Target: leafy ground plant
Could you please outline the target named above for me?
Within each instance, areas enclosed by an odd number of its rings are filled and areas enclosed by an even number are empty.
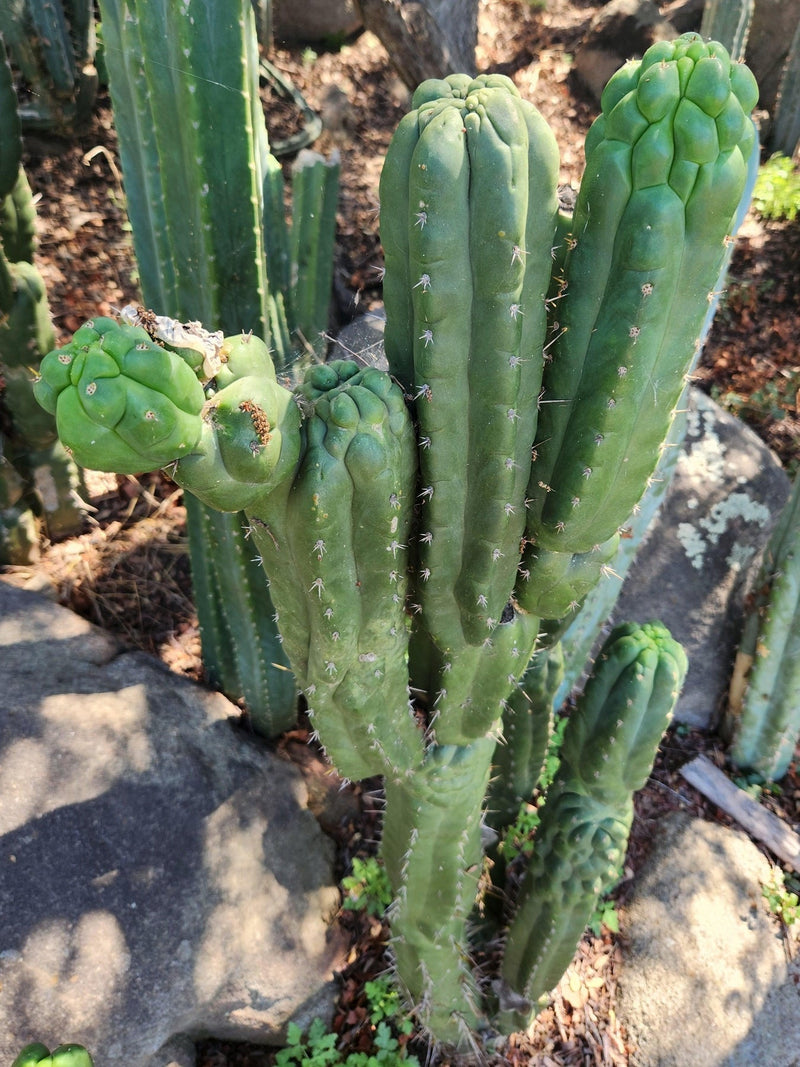
[[[386,871],[376,857],[368,857],[364,859],[354,856],[352,864],[352,874],[344,877],[341,884],[345,894],[343,906],[346,910],[365,911],[370,915],[380,918],[392,902],[392,891]]]
[[[785,872],[780,868],[774,868],[770,881],[762,885],[762,893],[772,913],[778,916],[787,927],[800,922],[800,899],[797,893],[792,891],[785,883]]]
[[[405,1043],[397,1038],[397,1032],[405,1038],[414,1030],[411,1021],[404,1013],[399,993],[386,976],[365,983],[365,993],[368,1001],[370,1021],[375,1028],[373,1038],[373,1050],[351,1052],[345,1057],[337,1048],[337,1035],[328,1031],[322,1020],[316,1018],[304,1040],[301,1029],[295,1024],[288,1025],[287,1044],[276,1056],[277,1067],[291,1067],[296,1064],[305,1067],[339,1067],[399,1067],[420,1067],[417,1057],[407,1054]]]
[[[795,221],[800,211],[800,174],[789,157],[776,153],[760,167],[753,195],[752,205],[755,211],[765,219]]]

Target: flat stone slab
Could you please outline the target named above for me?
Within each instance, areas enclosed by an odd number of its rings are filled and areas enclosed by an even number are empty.
[[[620,915],[625,950],[618,986],[618,1011],[635,1047],[630,1067],[795,1067],[800,1061],[800,960],[789,968],[776,919],[769,915],[760,888],[770,877],[772,866],[744,833],[680,813],[662,819],[651,855],[638,873],[632,898]]]
[[[339,900],[332,872],[333,846],[306,807],[306,791],[298,771],[236,726],[238,710],[223,697],[177,677],[145,653],[120,653],[112,639],[62,607],[0,580],[0,1063],[9,1063],[27,1041],[80,1042],[92,1052],[97,1067],[161,1067],[174,1060],[184,1034],[281,1044],[289,1020],[306,1027],[316,1015],[329,1018],[335,994],[333,970],[341,964],[342,944],[330,922]]]

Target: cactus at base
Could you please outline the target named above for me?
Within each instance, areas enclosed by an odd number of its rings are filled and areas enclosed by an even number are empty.
[[[686,655],[661,624],[651,623],[640,627],[628,624],[615,628],[606,640],[587,685],[566,726],[557,774],[547,793],[531,861],[521,887],[514,917],[509,927],[503,963],[500,1011],[509,1002],[512,1026],[526,1026],[536,1001],[556,984],[569,963],[600,894],[608,888],[622,862],[633,816],[632,794],[643,786],[678,696],[687,669]]]
[[[73,1043],[61,1045],[51,1051],[47,1046],[39,1042],[35,1042],[25,1046],[15,1058],[11,1067],[93,1067],[93,1060],[89,1053],[83,1046]]]
[[[762,564],[756,579],[733,670],[723,731],[731,743],[731,757],[738,766],[756,772],[769,780],[778,780],[785,775],[793,758],[800,734],[800,481],[798,477],[766,547]]]
[[[460,77],[422,84],[387,156],[382,186],[382,230],[386,251],[387,342],[391,375],[344,361],[307,368],[303,382],[287,387],[280,348],[272,362],[266,343],[249,334],[220,337],[208,361],[193,351],[180,324],[159,320],[159,350],[115,323],[44,360],[39,394],[60,416],[61,433],[86,463],[163,464],[184,488],[212,508],[244,514],[251,542],[264,566],[286,653],[308,704],[312,726],[340,773],[349,777],[384,775],[387,801],[381,850],[395,896],[390,916],[397,976],[422,1024],[437,1040],[466,1048],[497,1006],[473,971],[473,904],[484,875],[481,824],[506,822],[541,765],[558,671],[559,641],[615,549],[619,528],[648,486],[683,386],[676,351],[690,361],[707,322],[709,291],[718,278],[755,143],[747,110],[755,98],[750,75],[691,34],[654,49],[610,84],[589,148],[590,167],[573,224],[575,247],[558,250],[551,279],[551,245],[569,231],[552,208],[552,135],[506,79]],[[518,1024],[566,966],[612,861],[620,861],[631,819],[631,795],[647,774],[686,662],[663,628],[653,625],[617,630],[565,739],[560,775],[550,790],[530,872],[514,902],[495,867],[496,889],[510,912],[497,1023],[505,1029]],[[574,472],[569,445],[585,464],[586,449],[603,447],[623,465],[618,493],[607,470],[585,495],[598,525],[581,506],[562,530],[551,524]],[[602,360],[620,339],[632,361],[621,390],[605,443],[591,439],[603,378]],[[616,333],[635,289],[657,320],[657,341]],[[570,282],[557,313],[572,324],[564,338],[552,327],[563,276]],[[541,382],[565,403],[537,407]],[[648,266],[640,279],[630,264],[641,252]],[[693,314],[675,315],[677,293]],[[282,271],[288,244],[271,259]],[[88,364],[93,344],[108,356]],[[130,381],[131,407],[118,399]],[[493,769],[509,780],[489,786]]]

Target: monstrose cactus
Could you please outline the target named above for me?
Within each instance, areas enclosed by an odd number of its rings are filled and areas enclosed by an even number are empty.
[[[756,139],[749,114],[758,96],[752,76],[718,45],[692,34],[655,46],[612,78],[587,141],[586,175],[571,219],[556,210],[557,152],[548,126],[505,76],[455,77],[422,84],[388,151],[381,184],[381,233],[385,251],[386,350],[391,374],[344,361],[312,366],[293,389],[278,380],[267,346],[248,332],[219,339],[208,365],[140,325],[97,318],[45,359],[37,392],[80,464],[129,471],[165,465],[177,482],[215,509],[245,512],[250,539],[264,564],[283,642],[320,740],[339,772],[350,779],[383,774],[387,796],[381,854],[394,892],[391,947],[400,981],[421,1022],[438,1040],[465,1045],[482,1026],[523,1026],[569,961],[599,893],[622,858],[632,815],[632,794],[645,779],[686,670],[684,654],[658,623],[612,631],[582,700],[568,722],[561,767],[544,806],[533,863],[516,894],[494,879],[500,907],[475,910],[487,826],[502,833],[541,767],[560,670],[558,639],[617,551],[618,532],[648,487],[697,349],[730,241]],[[505,925],[506,959],[493,984],[474,972],[472,941],[484,912]]]

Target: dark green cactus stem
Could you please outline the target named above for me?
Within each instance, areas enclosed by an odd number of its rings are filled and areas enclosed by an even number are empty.
[[[486,824],[499,832],[515,820],[523,803],[529,802],[542,770],[552,729],[555,695],[560,687],[564,671],[562,646],[557,642],[553,647],[539,650],[533,655],[519,685],[507,699],[502,726],[502,739],[496,746],[492,767],[492,778],[486,804]]]
[[[33,90],[29,100],[20,109],[24,124],[31,127],[54,128],[60,132],[70,131],[88,119],[96,96],[99,80],[93,61],[95,48],[94,6],[91,0],[6,0],[0,8],[0,29],[13,60]]]
[[[794,156],[797,146],[800,141],[800,20],[799,18],[781,77],[771,139],[772,151],[780,152],[790,157]]]
[[[10,194],[16,183],[21,166],[22,149],[21,124],[19,120],[16,95],[11,69],[2,36],[0,34],[0,202]]]
[[[700,33],[704,40],[715,40],[725,46],[734,61],[740,61],[744,58],[755,6],[755,0],[706,0],[703,9]]]
[[[68,1044],[60,1045],[51,1052],[47,1046],[36,1041],[24,1047],[15,1059],[10,1067],[93,1067],[93,1062],[91,1056],[83,1046],[76,1044]]]
[[[536,109],[522,99],[509,79],[491,74],[472,80],[462,75],[422,84],[413,97],[413,111],[402,120],[389,149],[381,180],[381,234],[385,252],[386,352],[390,368],[414,399],[419,429],[421,470],[418,599],[429,634],[443,653],[459,652],[465,642],[479,646],[499,621],[509,599],[524,524],[524,500],[531,445],[534,441],[545,325],[544,298],[548,287],[556,210],[557,151],[553,136]],[[464,435],[448,432],[455,425],[464,425]]]
[[[304,149],[298,155],[292,167],[291,280],[289,311],[290,328],[318,358],[324,356],[328,343],[326,332],[328,327],[334,257],[335,220],[339,179],[339,157],[328,161],[317,153]]]
[[[700,340],[710,298],[724,262],[756,135],[749,115],[758,93],[748,68],[732,63],[723,47],[690,34],[651,47],[640,62],[629,63],[612,78],[602,96],[603,111],[586,137],[587,166],[573,217],[572,244],[565,261],[564,298],[557,304],[558,332],[545,373],[536,458],[531,469],[527,537],[536,546],[562,552],[585,553],[613,536],[637,503],[652,473]]]
[[[102,0],[104,43],[109,57],[110,88],[144,302],[156,312],[230,332],[249,331],[273,344],[280,367],[291,359],[291,344],[280,280],[275,285],[268,272],[289,268],[281,168],[270,154],[258,86],[259,58],[250,0],[232,4],[204,4],[190,20],[179,6]],[[197,530],[192,535],[192,570],[207,670],[235,698],[249,685],[250,715],[268,734],[278,734],[295,720],[295,699],[287,696],[285,671],[271,666],[278,634],[264,574],[248,564],[253,602],[264,600],[257,629],[249,625],[254,615],[238,616],[233,596],[241,587],[242,561],[250,549],[243,543],[244,516],[203,516],[200,503],[188,500],[187,522],[215,532],[214,541],[202,549]],[[254,661],[266,665],[259,696],[244,678]],[[235,633],[235,640],[218,643],[219,634]]]
[[[500,1016],[502,1028],[526,1026],[537,1000],[555,986],[568,965],[597,900],[622,863],[633,814],[632,794],[644,785],[682,685],[687,666],[685,654],[660,623],[625,625],[615,628],[601,650],[595,668],[565,731],[558,772],[547,794],[535,840],[534,855],[520,889],[516,911],[508,932],[502,972],[504,986],[500,998]]]
[[[752,607],[746,619],[732,677],[724,732],[731,742],[731,758],[740,767],[755,771],[768,780],[778,780],[785,775],[793,758],[800,731],[800,479],[796,479],[789,501],[781,514],[765,551],[764,559],[755,583]]]

